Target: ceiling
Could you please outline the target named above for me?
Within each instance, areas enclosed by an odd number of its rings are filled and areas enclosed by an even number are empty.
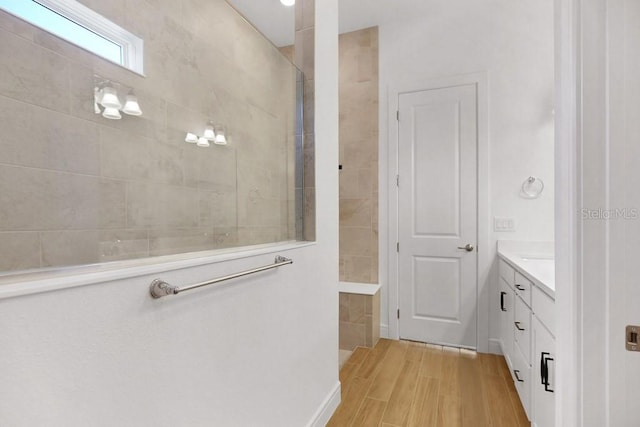
[[[348,32],[382,24],[386,22],[408,19],[414,16],[430,12],[437,8],[438,3],[442,5],[448,2],[440,0],[339,0],[339,27],[340,33]],[[295,7],[283,6],[279,0],[226,0],[231,4],[278,47],[294,44]]]

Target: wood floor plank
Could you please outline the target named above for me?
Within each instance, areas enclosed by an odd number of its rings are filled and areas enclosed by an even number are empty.
[[[341,404],[338,407],[327,425],[330,427],[341,427],[350,426],[362,403],[371,384],[371,379],[362,378],[356,376],[352,381],[351,385],[343,397]]]
[[[378,426],[380,423],[387,404],[386,402],[368,398],[365,398],[359,410],[354,419],[352,426],[357,427],[361,426],[364,427]]]
[[[404,357],[408,347],[408,343],[404,341],[395,341],[391,343],[385,356],[381,363],[380,370],[373,380],[371,387],[368,392],[367,397],[384,401],[388,401],[390,397],[397,379],[402,369]]]
[[[436,423],[435,425],[439,427],[462,427],[461,410],[461,401],[458,395],[447,393],[446,394],[440,393],[438,397],[438,409]],[[442,382],[440,387],[442,390],[442,386],[446,383]]]
[[[421,364],[420,371],[419,375],[439,379],[442,377],[442,363],[443,359],[442,348],[441,346],[437,346],[427,345],[424,350],[423,356],[421,360]]]
[[[500,365],[500,359],[503,359],[503,357],[498,355],[490,354],[479,353],[478,356],[481,363],[482,368],[485,375],[491,375],[503,377],[502,369]]]
[[[425,348],[426,348],[424,343],[414,342],[409,342],[409,346],[404,359],[413,361],[420,362],[422,358],[425,353]]]
[[[419,360],[412,356],[412,361],[407,357],[390,396],[382,421],[386,423],[397,425],[402,425],[408,416],[412,403],[412,399],[415,394],[419,370]]]
[[[460,375],[459,371],[460,367],[460,353],[452,349],[444,347],[442,353],[442,363],[440,380],[440,394],[444,394],[458,398],[460,397]]]
[[[487,406],[483,371],[480,359],[475,352],[471,354],[462,353],[459,362],[459,390],[461,401],[465,403],[461,407],[462,412],[461,416],[462,425],[471,427],[480,426],[490,426],[490,419]]]
[[[526,413],[523,407],[511,376],[502,379],[507,386],[508,392],[512,405],[512,407],[516,415],[516,418],[518,422],[516,425],[529,427],[530,423],[526,415]]]
[[[502,356],[475,353],[471,351],[418,343],[393,341],[383,339],[372,349],[356,350],[340,372],[342,387],[342,402],[327,425],[333,427],[349,427],[353,425],[392,427],[418,427],[428,426],[454,427],[461,426],[530,427],[506,364]]]
[[[353,363],[347,362],[343,366],[339,373],[339,377],[341,384],[341,391],[342,396],[344,396],[351,384],[352,379],[355,377],[356,373],[360,366],[360,364]]]
[[[512,407],[510,398],[506,398],[509,394],[506,384],[502,376],[494,376],[490,375],[485,377],[487,384],[487,399],[492,426],[501,427],[510,427],[519,425],[513,406]],[[509,404],[505,404],[505,400],[509,402]]]
[[[360,367],[356,375],[365,378],[370,378],[375,376],[381,367],[381,362],[385,357],[392,340],[384,339],[380,339],[374,348],[367,354]]]
[[[356,348],[351,355],[347,361],[347,362],[352,363],[358,364],[362,363],[367,356],[371,351],[371,348],[361,347],[356,347]]]
[[[404,426],[409,427],[430,427],[435,425],[438,411],[438,402],[439,380],[429,377],[418,377],[416,390],[412,400],[411,406],[408,417],[405,421]]]

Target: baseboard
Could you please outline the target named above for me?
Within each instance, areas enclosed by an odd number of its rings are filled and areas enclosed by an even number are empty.
[[[503,354],[500,341],[499,339],[489,339],[489,353],[494,354],[501,355]]]
[[[389,329],[388,325],[382,324],[380,326],[380,337],[383,338],[389,338]]]
[[[332,391],[323,402],[321,406],[316,412],[307,427],[325,427],[341,401],[341,385],[338,381]]]

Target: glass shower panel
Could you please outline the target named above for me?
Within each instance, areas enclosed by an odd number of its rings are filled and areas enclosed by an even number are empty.
[[[0,212],[0,271],[7,272],[37,268],[80,265],[303,239],[302,208],[302,77],[300,71],[268,40],[223,0],[153,1],[153,7],[145,0],[133,0],[125,2],[82,2],[144,40],[146,76],[140,76],[54,36],[7,13],[0,11]],[[128,102],[137,99],[141,115]]]

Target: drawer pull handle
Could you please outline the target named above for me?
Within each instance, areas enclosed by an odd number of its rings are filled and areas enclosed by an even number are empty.
[[[524,291],[527,289],[522,286],[518,284],[515,285],[515,286],[517,290]]]
[[[521,323],[516,321],[515,323],[514,321],[514,324],[517,330],[521,331],[525,331],[525,328],[520,327]]]
[[[515,376],[517,381],[520,382],[524,382],[524,380],[520,378],[519,373],[521,372],[518,370],[514,370],[513,373],[514,371],[514,376]]]
[[[549,377],[549,370],[548,361],[554,361],[554,359],[550,357],[549,358],[550,354],[546,352],[541,352],[541,382],[543,386],[544,384],[545,391],[553,393],[555,391],[550,388]]]
[[[507,310],[504,305],[504,298],[506,294],[506,292],[500,292],[500,303],[501,311],[506,312]]]

